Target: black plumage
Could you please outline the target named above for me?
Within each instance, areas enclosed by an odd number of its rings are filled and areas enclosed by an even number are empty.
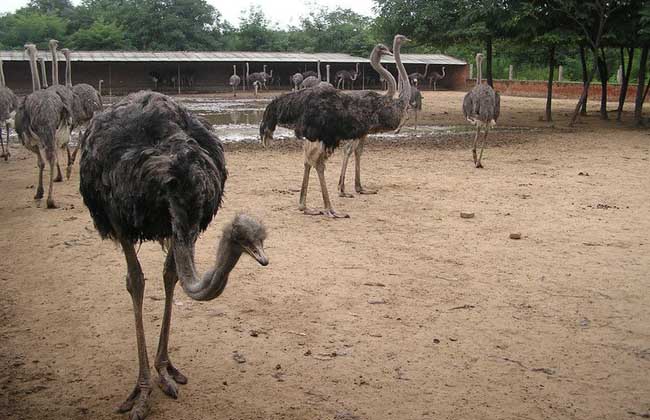
[[[133,241],[167,239],[177,229],[182,236],[195,237],[199,232],[205,230],[220,206],[227,174],[222,144],[216,136],[185,108],[164,95],[148,91],[133,94],[95,116],[83,136],[80,166],[80,192],[102,237],[115,239],[119,237]]]

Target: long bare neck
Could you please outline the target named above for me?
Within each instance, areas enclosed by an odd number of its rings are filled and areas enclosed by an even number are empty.
[[[58,59],[56,50],[56,46],[50,45],[50,49],[52,57],[52,85],[58,85],[59,83],[58,70]]]
[[[30,63],[30,67],[32,78],[32,82],[33,92],[38,91],[41,89],[37,66],[36,63],[36,58],[34,53],[30,51],[29,54]]]
[[[476,61],[477,69],[477,83],[475,84],[480,85],[482,82],[482,69],[481,67],[482,61],[481,57],[477,55]]]
[[[44,59],[41,57],[39,57],[39,65],[41,73],[42,86],[45,90],[48,86],[47,79],[47,75],[45,63]]]
[[[398,71],[399,84],[399,88],[398,97],[403,104],[405,110],[410,102],[411,92],[410,80],[409,81],[407,72],[401,60],[401,42],[395,40],[393,47],[393,52]]]
[[[66,81],[66,86],[68,87],[72,87],[71,76],[71,59],[69,54],[65,54],[66,62],[66,73],[65,77]]]
[[[237,75],[236,65],[233,65],[233,74],[236,75]]]
[[[378,72],[383,79],[387,81],[388,87],[388,91],[383,95],[392,99],[396,91],[396,81],[392,74],[385,68],[380,64],[381,56],[379,53],[378,49],[374,49],[371,54],[371,58],[370,63],[373,69]]]
[[[217,254],[215,266],[209,270],[200,278],[197,273],[194,262],[194,243],[188,244],[181,243],[178,239],[174,239],[171,248],[173,253],[177,272],[183,289],[188,296],[195,300],[204,301],[211,300],[219,296],[225,288],[228,281],[229,275],[237,263],[241,255],[241,249],[235,246],[228,237],[224,236],[220,241]]]
[[[442,77],[443,79],[446,75],[445,71],[445,67],[442,67]]]
[[[425,76],[425,79],[428,73],[428,70],[430,65],[428,62],[425,66],[424,78]]]
[[[246,63],[246,78],[248,78],[249,74],[249,63]]]
[[[0,59],[0,87],[5,87],[6,85],[4,72],[3,67],[3,62],[1,58]]]

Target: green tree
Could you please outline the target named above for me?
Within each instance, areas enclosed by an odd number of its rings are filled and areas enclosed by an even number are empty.
[[[93,23],[90,27],[81,29],[72,34],[69,39],[73,48],[80,50],[126,50],[132,48],[123,29],[114,23],[105,23],[102,19]]]
[[[40,48],[46,48],[48,40],[53,38],[61,40],[65,38],[66,32],[67,22],[63,19],[55,15],[50,15],[23,9],[14,14],[10,14],[0,17],[0,45],[2,48],[17,49],[22,49],[25,43],[33,42]]]

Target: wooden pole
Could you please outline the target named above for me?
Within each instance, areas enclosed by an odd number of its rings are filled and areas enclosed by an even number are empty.
[[[180,67],[180,63],[178,63],[177,68],[177,91],[180,96],[181,90],[181,80]]]

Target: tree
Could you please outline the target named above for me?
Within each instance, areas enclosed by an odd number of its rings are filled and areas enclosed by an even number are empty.
[[[309,50],[316,52],[340,52],[363,56],[367,55],[373,46],[373,40],[370,34],[370,18],[356,13],[349,9],[337,8],[333,10],[323,8],[312,13],[301,21],[301,30],[304,41]]]
[[[61,39],[65,38],[67,22],[58,16],[44,14],[24,9],[14,14],[9,14],[0,18],[0,44],[3,48],[22,49],[26,43],[33,42],[40,48],[46,48],[50,38]]]
[[[106,23],[102,20],[94,22],[89,28],[81,29],[75,32],[70,38],[73,48],[81,50],[126,50],[132,48],[123,29],[114,23]]]

